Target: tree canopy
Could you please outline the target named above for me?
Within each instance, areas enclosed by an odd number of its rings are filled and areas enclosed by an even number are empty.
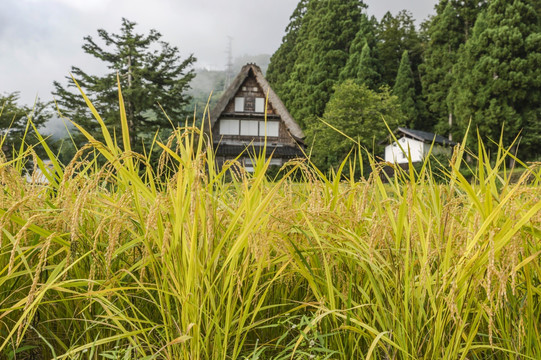
[[[511,3],[503,0],[493,0],[485,12],[478,18],[472,35],[462,48],[454,71],[457,75],[449,97],[453,112],[457,115],[458,125],[456,132],[461,136],[471,119],[474,130],[476,127],[483,137],[499,141],[502,126],[505,126],[503,143],[508,146],[522,130],[520,153],[527,157],[541,153],[539,149],[541,106],[541,37],[539,16],[529,0],[517,0]],[[494,144],[486,142],[490,148],[495,148]],[[475,144],[475,136],[470,140]]]
[[[379,92],[371,90],[364,84],[359,84],[350,79],[336,86],[333,95],[327,104],[321,121],[314,121],[313,125],[307,132],[307,144],[313,145],[312,155],[314,163],[324,170],[337,166],[347,155],[352,148],[357,144],[378,155],[380,148],[377,144],[384,138],[388,132],[385,122],[393,129],[400,124],[402,117],[398,100],[391,92],[388,87],[382,87]]]
[[[381,81],[381,77],[379,72],[377,60],[372,56],[370,47],[366,42],[362,49],[359,61],[359,65],[357,70],[356,77],[359,83],[366,84],[370,89],[375,90],[379,85]]]
[[[422,124],[419,124],[420,116],[416,99],[414,78],[407,50],[403,52],[394,87],[393,88],[393,94],[397,96],[404,118],[405,125],[410,128],[415,129],[420,129]]]
[[[286,28],[286,34],[282,39],[282,43],[276,52],[272,55],[266,75],[267,79],[279,96],[284,96],[283,87],[291,75],[297,56],[297,41],[307,8],[308,0],[301,0],[294,11],[290,18],[290,22]]]
[[[410,12],[404,10],[393,16],[389,11],[384,15],[377,28],[377,49],[378,59],[384,71],[382,75],[382,82],[392,87],[394,84],[403,52],[407,49],[412,65],[412,69],[417,75],[417,68],[422,60],[422,49],[421,40],[416,30],[413,18]]]
[[[331,96],[334,84],[338,81],[341,69],[346,64],[349,54],[349,48],[358,31],[362,10],[365,6],[363,2],[356,0],[330,0],[326,1],[309,1],[296,44],[297,56],[290,79],[286,82],[283,97],[288,109],[301,125],[307,125],[309,117],[322,115],[325,105]]]
[[[27,128],[28,120],[32,119],[33,124],[39,129],[50,119],[52,115],[47,103],[44,103],[38,99],[32,107],[19,104],[19,92],[14,92],[0,96],[0,141],[3,141],[2,147],[8,153],[4,155],[9,155],[11,149],[18,149],[24,139],[27,145],[34,145],[38,143],[32,126]],[[40,147],[38,147],[36,152],[40,152]]]
[[[505,141],[507,145],[522,131],[520,148],[524,159],[534,159],[539,156],[541,132],[540,119],[541,59],[539,54],[540,44],[539,0],[440,0],[436,5],[436,15],[426,20],[418,32],[411,14],[406,9],[395,14],[386,13],[380,21],[369,17],[363,12],[366,6],[362,0],[302,0],[293,14],[281,47],[272,57],[268,75],[285,104],[306,133],[314,134],[322,125],[316,119],[326,113],[331,100],[338,102],[334,92],[341,84],[353,80],[357,85],[364,84],[375,92],[383,85],[392,88],[400,107],[402,125],[451,137],[460,142],[471,118],[473,123],[472,137],[478,127],[486,143],[499,138],[502,127],[505,123]],[[352,115],[344,126],[355,126],[359,120]],[[476,142],[470,139],[468,145],[475,146]]]
[[[189,99],[185,93],[194,74],[190,67],[196,59],[191,55],[181,60],[178,48],[160,40],[162,35],[154,29],[145,35],[134,32],[136,23],[123,18],[119,34],[110,33],[102,29],[98,29],[98,35],[103,44],[99,44],[90,35],[84,38],[83,50],[106,64],[109,72],[102,76],[88,74],[78,67],[72,67],[72,74],[98,110],[107,125],[116,130],[120,128],[117,81],[117,74],[119,75],[130,131],[130,141],[133,149],[141,151],[145,141],[152,137],[155,131],[171,127],[169,120],[161,112],[160,105],[175,125],[184,120],[186,115],[185,107]],[[80,94],[75,89],[74,83],[68,77],[68,86],[65,87],[58,82],[54,82],[54,94],[64,115],[81,124],[98,136],[97,123],[92,117]]]
[[[360,27],[351,44],[349,51],[349,56],[345,65],[340,72],[340,80],[354,79],[359,78],[359,73],[363,71],[364,66],[368,66],[371,68],[367,70],[369,82],[377,77],[377,81],[379,81],[379,75],[377,65],[370,53],[370,48],[374,48],[376,44],[375,31],[377,24],[377,20],[373,17],[369,18],[365,13],[361,15]],[[369,84],[370,87],[377,85],[375,84]]]
[[[448,134],[451,128],[453,117],[447,102],[450,88],[456,76],[452,68],[457,63],[458,50],[470,36],[473,26],[478,15],[484,8],[486,4],[485,0],[450,1],[443,0],[436,7],[436,14],[428,24],[427,34],[428,40],[424,53],[424,63],[420,65],[422,76],[423,93],[430,113],[429,119],[429,125],[442,134]]]

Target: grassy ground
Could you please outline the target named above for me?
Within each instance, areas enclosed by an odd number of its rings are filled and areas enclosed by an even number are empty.
[[[344,178],[340,173],[327,177],[304,161],[289,163],[281,180],[269,181],[265,175],[267,164],[261,156],[252,175],[234,167],[216,170],[211,150],[195,128],[178,129],[164,145],[158,168],[145,167],[146,159],[130,152],[126,125],[122,151],[104,127],[105,143],[97,143],[88,133],[89,143],[67,167],[53,161],[55,169],[48,186],[25,182],[21,175],[24,162],[32,157],[32,149],[23,149],[12,162],[0,161],[0,359],[534,359],[541,359],[541,213],[540,168],[528,165],[521,179],[512,182],[500,171],[508,155],[503,148],[491,164],[480,146],[473,181],[466,180],[460,173],[464,149],[456,149],[445,183],[435,183],[428,166],[415,173],[402,172],[388,184],[382,183],[377,170],[366,180]],[[99,167],[97,155],[107,163]]]

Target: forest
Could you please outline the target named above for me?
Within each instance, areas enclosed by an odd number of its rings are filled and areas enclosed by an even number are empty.
[[[466,140],[469,146],[477,148],[477,130],[489,150],[495,151],[500,140],[507,146],[514,144],[519,157],[528,160],[538,159],[541,153],[541,63],[540,0],[465,0],[442,0],[435,6],[435,14],[417,28],[411,14],[406,9],[394,15],[388,12],[379,20],[367,15],[367,4],[357,0],[301,0],[292,15],[280,48],[272,55],[266,76],[292,114],[307,132],[307,144],[313,147],[314,162],[323,168],[336,167],[354,144],[327,124],[334,126],[361,145],[377,153],[377,144],[388,132],[382,117],[392,129],[397,126],[437,133],[458,141]],[[469,126],[472,130],[468,139],[463,139]]]

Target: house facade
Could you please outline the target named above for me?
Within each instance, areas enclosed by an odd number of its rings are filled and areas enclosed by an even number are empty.
[[[210,120],[205,127],[206,131],[210,134],[216,154],[216,161],[220,167],[225,161],[236,159],[249,171],[253,170],[252,161],[254,154],[259,154],[265,146],[267,157],[272,154],[271,165],[281,166],[290,159],[303,157],[304,135],[300,127],[289,113],[282,102],[267,82],[258,66],[254,64],[246,64],[222,96],[210,114]]]
[[[401,164],[408,164],[408,155],[410,155],[412,163],[421,162],[429,152],[433,142],[432,154],[451,154],[452,148],[456,143],[447,139],[442,136],[427,132],[399,127],[394,133],[399,143],[395,141],[385,147],[385,154],[384,158],[386,162]]]

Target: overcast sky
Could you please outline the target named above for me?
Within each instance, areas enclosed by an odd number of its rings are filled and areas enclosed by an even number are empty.
[[[0,16],[0,94],[21,91],[21,102],[30,105],[38,94],[44,101],[52,99],[51,93],[53,80],[64,82],[73,64],[90,73],[103,72],[103,65],[82,50],[83,37],[89,35],[97,39],[97,28],[118,34],[122,16],[138,23],[137,33],[145,33],[152,28],[157,30],[163,35],[162,39],[178,47],[182,58],[193,53],[198,60],[195,66],[216,69],[224,69],[226,61],[227,35],[233,38],[232,49],[234,57],[246,54],[254,55],[263,53],[272,54],[279,46],[291,14],[298,0],[0,0],[1,7]],[[411,12],[418,23],[434,12],[435,0],[365,0],[369,14],[374,15],[379,19],[388,10],[394,14],[405,8]]]

